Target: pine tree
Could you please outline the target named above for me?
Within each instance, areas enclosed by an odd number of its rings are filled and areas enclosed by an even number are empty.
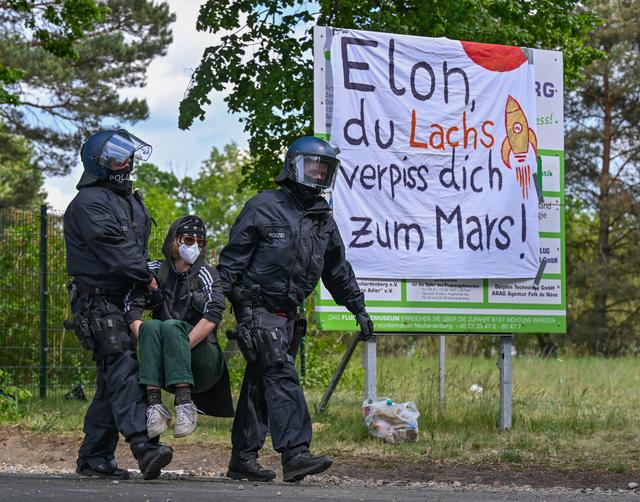
[[[43,180],[42,172],[32,160],[33,152],[27,142],[21,137],[8,133],[5,128],[0,125],[0,209],[11,207],[23,208],[32,207],[43,202],[45,196],[41,191]]]
[[[86,137],[104,125],[119,125],[144,119],[149,115],[145,99],[122,99],[118,93],[119,89],[145,85],[147,68],[152,58],[164,55],[172,39],[170,25],[175,19],[166,3],[156,3],[150,0],[108,0],[95,6],[96,12],[89,11],[88,21],[83,23],[81,14],[71,16],[72,8],[90,9],[91,0],[77,0],[30,2],[23,0],[0,2],[0,81],[3,85],[5,100],[0,95],[0,120],[10,132],[21,136],[33,145],[37,165],[44,171],[53,174],[65,174],[76,163],[79,146]],[[48,29],[42,35],[58,43],[52,46],[39,38],[30,23],[31,16]],[[51,16],[69,14],[61,21],[62,29],[47,19],[47,8],[53,8]],[[68,25],[78,24],[75,33]],[[2,79],[3,70],[9,78]],[[44,6],[44,14],[37,10]]]
[[[603,57],[585,69],[586,77],[569,97],[567,105],[567,183],[572,213],[569,218],[569,231],[573,239],[570,243],[569,262],[571,333],[577,341],[586,345],[591,352],[601,354],[617,354],[638,346],[640,338],[637,332],[640,322],[640,252],[638,246],[640,235],[640,2],[636,0],[589,1],[588,6],[595,9],[603,20],[603,25],[590,37],[589,45],[603,52]]]

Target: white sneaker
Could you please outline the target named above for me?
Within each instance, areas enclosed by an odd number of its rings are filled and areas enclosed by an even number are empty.
[[[147,423],[147,433],[150,439],[158,436],[167,430],[170,424],[171,424],[172,416],[163,403],[148,406],[146,411]]]
[[[176,411],[176,419],[173,436],[177,438],[184,437],[192,433],[196,429],[197,423],[198,413],[202,413],[191,401],[190,403],[178,405],[175,407]]]

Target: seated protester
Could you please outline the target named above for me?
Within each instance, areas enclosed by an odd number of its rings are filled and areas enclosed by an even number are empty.
[[[141,288],[129,296],[127,319],[133,332],[138,335],[140,366],[138,380],[147,389],[147,427],[149,437],[158,437],[171,425],[172,416],[161,400],[161,387],[175,394],[176,422],[174,428],[174,437],[185,437],[196,429],[198,412],[216,416],[233,417],[229,378],[224,358],[216,337],[216,328],[222,317],[224,302],[217,270],[205,262],[206,230],[204,223],[196,216],[187,216],[178,219],[171,225],[163,246],[164,261],[149,262],[149,267],[156,277],[159,286],[155,293],[147,296]],[[153,310],[153,320],[144,322],[140,320],[146,302]]]

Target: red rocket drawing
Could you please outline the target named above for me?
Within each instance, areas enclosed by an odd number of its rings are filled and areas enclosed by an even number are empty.
[[[509,95],[505,109],[505,120],[506,136],[502,144],[501,151],[501,156],[504,163],[511,170],[510,155],[512,152],[518,164],[516,167],[516,178],[522,188],[523,198],[528,198],[528,194],[531,177],[531,169],[529,165],[524,165],[529,148],[530,143],[534,152],[537,156],[537,138],[533,130],[529,128],[527,119],[518,101]]]

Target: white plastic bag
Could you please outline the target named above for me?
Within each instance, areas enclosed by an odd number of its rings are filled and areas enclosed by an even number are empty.
[[[391,399],[385,398],[381,398],[375,401],[367,400],[363,401],[363,411],[365,418],[365,423],[371,435],[382,439],[390,443],[411,442],[416,442],[418,439],[418,424],[417,420],[420,415],[414,402],[394,403]]]

